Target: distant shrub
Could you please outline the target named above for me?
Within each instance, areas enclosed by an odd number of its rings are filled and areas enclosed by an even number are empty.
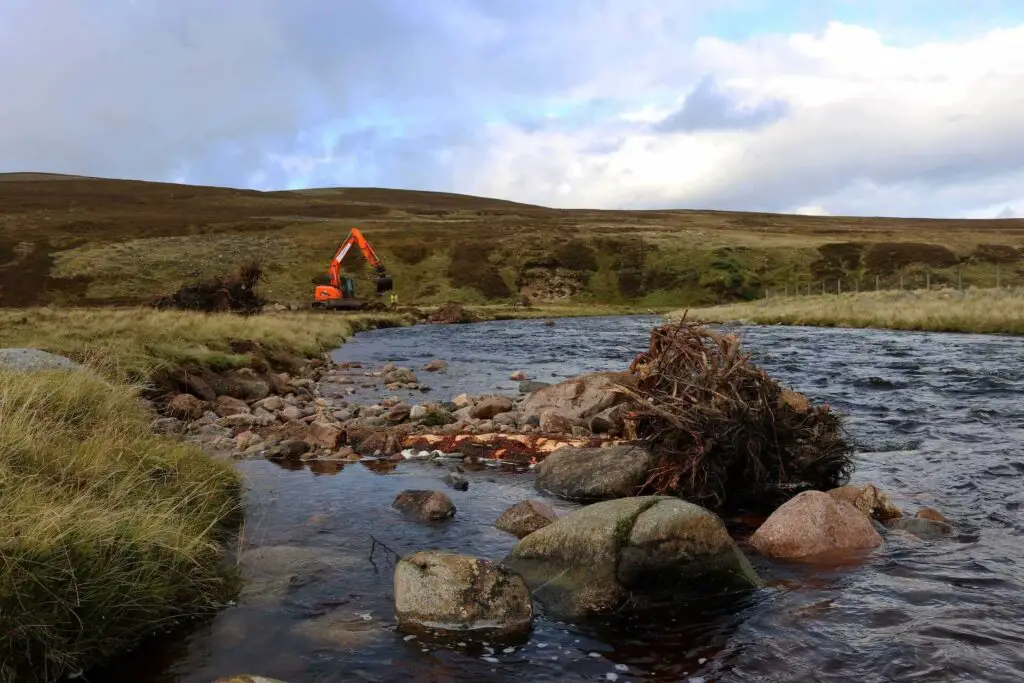
[[[598,270],[598,264],[594,250],[578,239],[573,239],[559,247],[555,255],[559,263],[566,268],[579,271],[594,271]]]
[[[1000,244],[980,244],[976,248],[972,255],[973,260],[980,262],[997,264],[1014,263],[1020,261],[1024,258],[1020,249],[1010,245]]]
[[[429,254],[429,249],[425,246],[421,244],[406,244],[408,245],[395,246],[392,250],[396,258],[403,263],[410,265],[416,265],[426,259]]]
[[[810,267],[813,275],[818,278],[834,278],[841,277],[848,272],[859,269],[863,263],[864,245],[857,243],[830,243],[819,246],[818,251],[821,258],[811,263]]]
[[[495,247],[493,243],[483,242],[463,241],[455,244],[451,251],[451,259],[446,274],[454,287],[475,289],[488,299],[498,299],[510,297],[512,293],[506,282],[502,278],[497,267],[489,262],[489,257]]]
[[[877,243],[869,249],[864,260],[865,264],[870,271],[883,274],[895,272],[907,266],[918,264],[936,268],[951,267],[960,262],[955,253],[946,247],[936,244],[908,242],[898,242],[896,243]]]

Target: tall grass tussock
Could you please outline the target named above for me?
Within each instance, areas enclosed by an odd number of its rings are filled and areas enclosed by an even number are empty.
[[[110,382],[94,373],[54,371],[21,375],[0,369],[0,539],[0,681],[52,681],[101,663],[182,618],[207,612],[231,597],[235,587],[234,572],[223,556],[220,535],[239,511],[240,482],[230,464],[212,460],[194,447],[153,435],[149,417],[131,387]]]
[[[971,289],[961,292],[951,289],[938,290],[890,291],[763,299],[755,302],[708,308],[690,309],[687,318],[712,323],[740,321],[757,324],[773,324],[947,332],[1024,335],[1024,291],[1015,289]],[[671,316],[679,318],[681,311]]]

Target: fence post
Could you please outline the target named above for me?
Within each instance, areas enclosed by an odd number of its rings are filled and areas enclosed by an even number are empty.
[[[926,289],[930,291],[930,271],[926,271]]]
[[[962,270],[958,268],[958,291],[963,292]]]
[[[901,270],[900,277],[900,290],[902,291],[904,288],[904,276],[902,271]]]
[[[841,294],[841,279],[837,279],[837,294]]]
[[[877,274],[875,280],[875,292],[879,291],[879,286],[880,278]]]
[[[996,288],[999,289],[1001,288],[1001,277],[1000,264],[996,263]]]

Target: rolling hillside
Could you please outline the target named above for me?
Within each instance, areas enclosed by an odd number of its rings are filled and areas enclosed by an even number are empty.
[[[351,226],[361,227],[391,270],[402,302],[428,304],[451,300],[475,303],[509,301],[523,293],[535,300],[689,306],[758,298],[766,292],[842,287],[895,286],[901,281],[943,283],[962,277],[965,284],[991,285],[998,265],[1002,283],[1024,282],[1024,219],[950,220],[821,217],[686,210],[658,211],[562,210],[466,195],[374,188],[335,188],[270,192],[32,173],[0,174],[0,306],[129,304],[147,301],[198,277],[223,272],[245,258],[259,258],[268,270],[266,293],[272,300],[307,305],[315,276],[322,273]],[[361,256],[353,252],[346,262],[364,296],[373,292]]]

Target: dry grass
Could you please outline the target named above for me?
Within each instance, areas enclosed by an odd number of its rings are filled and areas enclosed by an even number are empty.
[[[146,380],[158,368],[189,363],[219,369],[247,366],[249,357],[231,352],[232,340],[256,341],[266,348],[312,358],[341,344],[356,332],[373,327],[400,325],[408,321],[398,314],[324,313],[270,313],[258,316],[244,317],[229,313],[208,314],[148,309],[69,309],[39,308],[22,310],[0,309],[0,347],[33,347],[67,356],[95,367],[110,378],[125,381]]]
[[[949,289],[926,291],[890,291],[852,294],[774,298],[747,303],[691,310],[688,316],[693,319],[719,323],[741,321],[750,323],[862,328],[879,328],[944,332],[1024,334],[1024,291],[1004,289],[969,289],[962,293]]]
[[[93,373],[48,372],[19,375],[0,370],[0,532],[0,681],[50,681],[99,663],[181,619],[206,612],[231,597],[235,577],[223,560],[218,534],[237,511],[239,487],[231,465],[213,461],[192,447],[152,435],[148,417],[131,387],[109,383]]]

